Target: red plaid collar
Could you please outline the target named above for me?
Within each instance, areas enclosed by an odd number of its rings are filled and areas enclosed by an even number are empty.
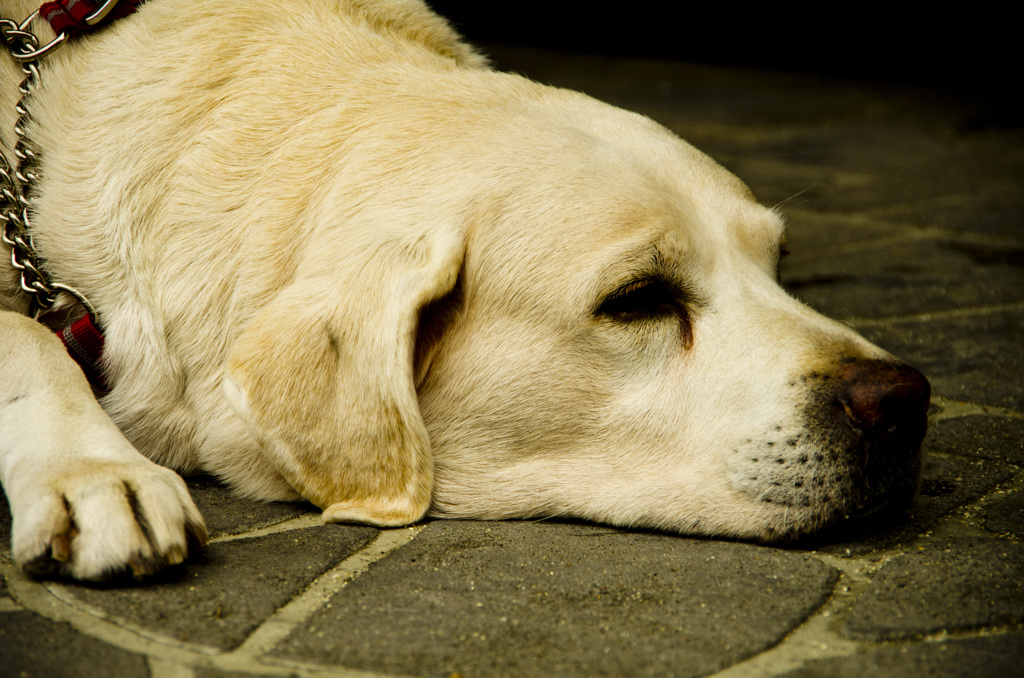
[[[89,314],[61,330],[57,334],[65,346],[70,356],[78,363],[94,390],[101,394],[106,393],[108,385],[104,376],[102,365],[102,356],[104,344],[104,336]]]

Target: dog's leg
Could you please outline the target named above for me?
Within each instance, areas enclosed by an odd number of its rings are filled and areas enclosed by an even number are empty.
[[[146,459],[133,448],[95,400],[84,375],[67,354],[59,340],[42,325],[14,313],[0,312],[0,477],[13,515],[12,550],[16,562],[33,576],[60,572],[80,579],[99,579],[129,567],[137,575],[153,572],[164,565],[182,562],[189,544],[202,544],[206,538],[206,527],[179,475]]]

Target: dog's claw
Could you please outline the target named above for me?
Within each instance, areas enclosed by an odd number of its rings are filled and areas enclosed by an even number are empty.
[[[185,557],[184,550],[176,546],[169,550],[166,556],[166,561],[168,565],[177,565],[184,561]]]
[[[65,533],[54,537],[50,545],[49,554],[49,558],[58,563],[63,563],[69,560],[71,552],[71,539],[69,535]]]
[[[207,528],[201,517],[197,511],[198,520],[189,519],[186,525],[186,534],[187,544],[186,549],[193,547],[200,549],[207,544],[209,537]]]
[[[148,558],[140,556],[130,559],[128,565],[132,572],[134,579],[140,579],[144,577],[156,573],[160,568],[160,563]]]

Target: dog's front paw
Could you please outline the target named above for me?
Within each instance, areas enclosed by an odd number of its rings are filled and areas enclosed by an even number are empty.
[[[136,576],[153,573],[165,566],[181,563],[187,555],[190,545],[197,548],[206,543],[207,531],[202,516],[194,505],[183,481],[176,473],[145,460],[122,461],[78,459],[46,479],[40,492],[14,513],[12,549],[16,561],[28,575],[39,577],[59,574],[83,580],[100,580],[129,569]]]

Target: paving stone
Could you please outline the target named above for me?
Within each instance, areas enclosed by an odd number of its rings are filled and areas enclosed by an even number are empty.
[[[972,460],[931,455],[925,458],[919,490],[912,503],[911,511],[915,519],[915,531],[924,532],[940,518],[956,507],[972,503],[986,495],[998,485],[1011,479],[1015,471],[1010,467],[984,459]]]
[[[1015,238],[1019,244],[1022,236],[1020,225],[1024,220],[1024,202],[1019,188],[1024,179],[1021,158],[1024,148],[1019,134],[1009,138],[1001,138],[995,135],[980,139],[974,155],[965,154],[957,161],[966,166],[964,174],[969,175],[973,169],[977,174],[975,180],[946,195],[937,195],[932,198],[887,205],[874,215],[906,223],[944,229],[954,234],[977,234]],[[984,148],[985,143],[1002,148]],[[986,160],[979,164],[981,156]]]
[[[70,624],[54,622],[29,612],[16,611],[0,614],[0,676],[23,678],[94,678],[99,675],[123,678],[146,678],[150,675],[146,658],[112,646],[76,631]]]
[[[933,238],[915,238],[896,242],[884,241],[840,254],[808,256],[796,254],[783,264],[783,283],[787,290],[813,307],[829,315],[842,318],[875,318],[908,315],[977,306],[984,306],[1024,300],[1024,268],[1015,259],[1024,260],[1024,247],[1014,245],[984,244]]]
[[[414,541],[380,562],[334,597],[306,626],[279,646],[277,655],[351,668],[417,675],[506,676],[530,675],[587,676],[699,676],[720,669],[773,645],[824,602],[836,579],[836,572],[819,561],[799,554],[745,544],[692,540],[667,535],[623,532],[584,524],[438,521],[430,524]]]
[[[298,502],[265,502],[237,497],[230,490],[211,478],[196,475],[187,479],[190,494],[204,517],[211,537],[238,534],[280,523],[307,513],[320,513],[312,504]]]
[[[979,415],[971,415],[957,418],[943,420],[930,424],[924,448],[932,452],[997,460],[1024,466],[1024,419]]]
[[[852,638],[874,640],[909,638],[945,631],[949,632],[1014,625],[1024,623],[1024,546],[1000,539],[960,538],[932,543],[892,559],[877,573],[869,589],[854,604],[843,628],[843,633]]]
[[[839,526],[818,536],[801,541],[798,546],[832,555],[845,556],[860,556],[908,542],[933,527],[941,518],[957,507],[973,503],[1013,477],[1014,469],[986,460],[973,460],[933,455],[924,458],[919,491],[908,508],[888,510],[860,521]]]
[[[887,99],[886,93],[867,90],[845,116],[841,113],[823,124],[763,121],[756,134],[736,125],[709,125],[717,134],[703,134],[701,126],[673,125],[673,117],[658,118],[749,183],[757,196],[771,206],[782,200],[818,211],[860,214],[887,222],[948,231],[951,235],[966,234],[1001,236],[1021,244],[1019,225],[1024,217],[1024,202],[1018,188],[1024,177],[1024,135],[966,134],[956,130],[963,112],[954,102],[936,101],[931,119],[915,121],[897,108],[924,104],[926,98]],[[865,113],[864,108],[879,108],[879,114]],[[890,107],[897,117],[887,117],[885,109]],[[783,91],[778,98],[783,101],[789,94]]]
[[[236,646],[260,623],[301,591],[317,577],[360,548],[378,533],[370,527],[326,525],[319,527],[210,544],[203,552],[202,561],[171,569],[142,586],[131,584],[95,587],[67,584],[67,590],[80,599],[117,617],[180,641],[226,649]]]
[[[984,514],[984,526],[987,530],[1002,534],[1009,534],[1019,539],[1024,539],[1024,491],[1017,490],[1015,491],[1007,491],[1003,497],[994,501],[986,507]]]
[[[792,201],[798,206],[783,205],[782,209],[786,222],[786,237],[791,256],[784,258],[782,262],[783,283],[788,278],[791,265],[802,257],[817,258],[824,256],[834,256],[836,251],[847,251],[851,249],[874,247],[878,240],[909,240],[921,237],[921,229],[898,223],[888,222],[859,213],[820,212],[802,206],[799,196]]]
[[[826,676],[833,678],[901,678],[921,676],[932,678],[1004,678],[1020,674],[1020,668],[1024,660],[1024,635],[1017,632],[1003,635],[937,642],[927,642],[872,648],[849,657],[813,660],[799,669],[782,674],[781,678],[819,678]]]
[[[932,385],[933,394],[952,399],[1024,411],[1024,381],[1017,377],[1024,373],[1024,354],[1021,350],[1021,338],[1024,334],[1024,311],[1005,310],[983,314],[945,317],[919,322],[901,322],[859,327],[855,326],[864,336],[918,368],[927,375]]]

